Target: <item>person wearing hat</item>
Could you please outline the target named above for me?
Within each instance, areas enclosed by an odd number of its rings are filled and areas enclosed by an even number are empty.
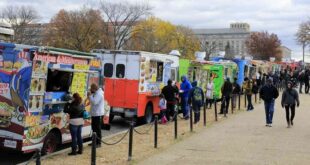
[[[204,94],[203,90],[199,87],[197,85],[197,81],[193,81],[195,82],[192,82],[192,87],[189,93],[189,105],[191,105],[194,112],[194,124],[198,123],[200,120],[200,110],[201,108],[204,104]]]
[[[246,77],[244,80],[243,86],[245,97],[246,95],[248,103],[247,107],[247,111],[253,110],[254,108],[252,102],[252,94],[253,90],[252,92],[253,85],[252,81],[248,78]]]
[[[260,97],[264,102],[265,107],[266,121],[266,126],[268,127],[272,127],[272,122],[274,110],[275,99],[279,96],[279,93],[277,89],[272,83],[272,78],[268,78],[267,81],[266,85],[263,86],[260,91]]]
[[[299,96],[297,91],[293,87],[293,83],[289,81],[287,85],[287,87],[285,91],[283,92],[282,97],[281,104],[284,109],[285,106],[286,114],[286,118],[288,126],[286,127],[291,128],[289,127],[293,126],[293,121],[295,114],[295,105],[299,106]],[[290,110],[291,112],[291,117],[290,114]]]
[[[221,109],[219,114],[223,114],[225,112],[227,113],[228,111],[230,99],[232,93],[233,87],[232,83],[231,83],[229,78],[226,78],[226,80],[224,84],[221,89],[222,95],[222,102]]]

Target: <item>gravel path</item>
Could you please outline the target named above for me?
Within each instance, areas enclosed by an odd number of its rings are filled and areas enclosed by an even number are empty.
[[[293,128],[286,128],[285,112],[280,105],[280,96],[276,101],[276,105],[274,117],[274,123],[272,128],[265,127],[265,116],[262,102],[256,105],[254,111],[241,113],[237,115],[229,116],[229,119],[214,125],[174,145],[160,153],[138,163],[142,165],[172,165],[170,164],[187,165],[191,164],[200,165],[210,164],[219,165],[227,164],[246,165],[310,165],[310,96],[304,94],[300,96],[301,98],[301,105],[296,111],[296,115]]]

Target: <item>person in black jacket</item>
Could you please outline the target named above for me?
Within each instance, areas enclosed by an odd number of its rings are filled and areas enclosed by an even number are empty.
[[[219,114],[223,114],[225,112],[227,113],[228,111],[230,99],[232,93],[233,87],[232,83],[231,83],[229,78],[227,78],[223,86],[222,87],[221,91],[222,93],[222,102],[221,109]]]
[[[177,96],[179,93],[179,91],[177,87],[172,85],[172,80],[169,79],[167,83],[168,85],[163,88],[162,90],[162,94],[164,95],[167,102],[166,116],[167,120],[170,121],[170,117],[172,116],[173,117],[175,112],[175,108],[177,103]]]
[[[65,107],[64,112],[69,114],[70,118],[69,125],[72,141],[71,148],[72,148],[72,152],[67,155],[71,155],[82,154],[83,150],[82,130],[82,128],[84,124],[83,115],[84,109],[82,105],[81,106],[82,100],[82,99],[78,93],[74,93],[72,102],[65,105]],[[76,151],[77,149],[77,145],[78,147],[78,151]]]
[[[281,104],[284,109],[285,106],[286,114],[286,118],[288,126],[286,127],[291,128],[289,127],[293,126],[293,121],[295,114],[295,107],[296,103],[298,108],[299,104],[299,97],[298,93],[293,87],[292,82],[288,82],[287,89],[283,92],[282,97]],[[291,118],[289,114],[291,109]]]
[[[298,76],[299,86],[299,93],[302,93],[302,90],[304,82],[305,74],[303,69],[302,72],[301,70]]]
[[[274,110],[275,99],[279,96],[279,93],[277,89],[272,83],[272,78],[270,78],[267,80],[267,84],[262,87],[260,91],[260,96],[261,98],[264,102],[265,107],[266,121],[266,126],[268,127],[272,127],[272,122]]]
[[[233,108],[237,107],[236,106],[236,102],[237,98],[241,91],[241,87],[240,86],[237,82],[237,78],[234,78],[233,88],[232,93],[232,100]]]
[[[304,76],[305,92],[306,93],[310,92],[309,91],[309,78],[310,72],[309,74],[310,71],[307,69]]]

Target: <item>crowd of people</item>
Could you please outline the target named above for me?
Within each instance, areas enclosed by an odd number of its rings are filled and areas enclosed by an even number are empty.
[[[221,88],[222,99],[221,97],[221,106],[219,114],[223,114],[228,113],[229,106],[231,103],[233,108],[236,108],[236,102],[239,94],[244,94],[247,101],[247,111],[251,111],[255,109],[252,101],[253,95],[259,95],[259,99],[263,100],[266,117],[266,127],[272,127],[275,102],[279,95],[279,88],[284,89],[281,100],[282,107],[285,108],[288,127],[289,128],[293,125],[293,121],[295,114],[295,107],[299,105],[299,95],[302,91],[303,85],[305,86],[305,93],[309,93],[309,82],[310,70],[297,70],[292,71],[289,69],[285,69],[280,71],[265,73],[259,72],[254,76],[252,78],[248,77],[245,78],[243,84],[240,86],[237,82],[237,78],[234,78],[232,83],[229,78],[226,78],[224,83]],[[177,103],[179,103],[178,98],[180,99],[181,110],[186,121],[189,117],[189,111],[193,109],[194,115],[194,125],[200,121],[200,108],[205,105],[207,109],[211,109],[213,103],[216,101],[214,97],[214,84],[211,78],[208,81],[205,87],[205,91],[200,87],[196,86],[199,82],[195,81],[191,83],[186,76],[182,76],[181,79],[180,89],[170,80],[168,81],[168,85],[163,88],[162,92],[160,106],[162,119],[162,123],[166,123],[166,121],[171,121],[176,112]],[[296,90],[299,84],[299,93]],[[168,104],[163,106],[163,103]],[[162,101],[166,99],[166,102]]]
[[[242,93],[246,96],[247,102],[247,111],[251,111],[255,109],[252,103],[252,94],[259,94],[260,99],[264,101],[265,112],[266,116],[266,127],[272,127],[275,101],[278,98],[279,94],[278,88],[285,88],[282,94],[281,104],[286,112],[286,120],[289,128],[294,125],[295,107],[300,105],[299,95],[296,89],[294,89],[299,83],[299,93],[302,93],[303,84],[305,87],[304,92],[309,94],[309,82],[310,70],[296,70],[294,71],[284,70],[280,72],[264,74],[259,72],[255,77],[251,78],[246,77],[241,87],[237,82],[237,78],[234,78],[232,83],[227,77],[221,89],[222,94],[221,103],[221,108],[219,114],[223,114],[228,112],[230,101],[231,100],[232,107],[235,108],[238,95]],[[175,115],[179,112],[177,108],[179,103],[185,120],[188,120],[190,116],[189,113],[192,109],[194,113],[194,125],[200,121],[200,110],[202,106],[206,106],[206,108],[210,109],[214,101],[214,84],[211,78],[208,81],[205,87],[206,91],[199,87],[197,81],[190,82],[186,76],[182,76],[181,79],[180,90],[176,84],[170,80],[168,80],[167,84],[162,90],[158,107],[160,108],[161,122],[163,124],[174,119]],[[65,107],[64,112],[69,114],[70,118],[69,125],[70,131],[72,138],[72,150],[68,155],[75,155],[83,153],[82,127],[84,123],[84,115],[85,111],[84,104],[81,97],[78,93],[74,93],[71,101]],[[91,125],[92,129],[97,135],[96,147],[101,147],[101,125],[103,116],[107,117],[109,112],[104,109],[104,101],[103,90],[95,84],[91,84],[91,87],[87,97],[91,105],[91,109],[90,113],[91,117]]]

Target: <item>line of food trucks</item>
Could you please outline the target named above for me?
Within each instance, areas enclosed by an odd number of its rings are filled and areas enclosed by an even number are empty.
[[[161,90],[167,83],[169,79],[178,82],[181,75],[187,75],[190,81],[198,80],[200,86],[205,88],[207,81],[212,79],[215,85],[214,95],[217,99],[221,97],[221,87],[224,83],[224,79],[238,77],[238,83],[242,83],[244,77],[253,77],[257,71],[270,71],[280,69],[279,65],[271,65],[265,62],[236,59],[232,61],[221,59],[215,59],[211,61],[182,59],[178,53],[162,54],[139,51],[109,50],[96,49],[88,53],[58,48],[29,46],[7,43],[0,43],[0,149],[9,149],[24,152],[32,152],[39,149],[44,153],[50,153],[55,151],[59,145],[70,142],[71,138],[69,130],[69,116],[63,112],[64,106],[68,101],[67,95],[78,92],[84,99],[91,83],[95,83],[104,88],[105,108],[110,111],[110,121],[116,115],[124,117],[133,116],[145,123],[151,122],[155,114],[159,113],[158,103]],[[90,120],[85,120],[82,134],[84,138],[91,137]],[[89,111],[90,107],[84,107]]]

